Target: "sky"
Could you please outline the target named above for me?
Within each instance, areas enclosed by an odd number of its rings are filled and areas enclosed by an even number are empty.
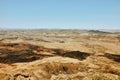
[[[120,29],[120,0],[0,0],[0,28],[11,29],[52,29]]]

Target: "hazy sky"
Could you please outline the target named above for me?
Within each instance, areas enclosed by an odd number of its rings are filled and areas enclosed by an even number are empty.
[[[19,28],[27,29],[32,28],[56,28],[81,29],[120,29],[120,0],[0,0],[0,28],[6,28],[10,29]]]

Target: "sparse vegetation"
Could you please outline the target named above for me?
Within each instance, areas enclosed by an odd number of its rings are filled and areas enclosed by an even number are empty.
[[[0,36],[0,80],[120,80],[120,49],[119,36],[117,32],[117,34],[98,31],[90,31],[82,30],[84,31],[74,30],[75,31],[69,30],[45,30],[41,31],[37,30],[29,31],[25,30],[27,31],[1,31]]]

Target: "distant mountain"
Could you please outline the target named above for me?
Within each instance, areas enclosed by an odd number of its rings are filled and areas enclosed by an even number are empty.
[[[115,29],[113,30],[100,30],[103,31],[113,33],[117,33],[118,34],[119,33],[120,35],[120,29],[116,30]]]
[[[88,30],[89,33],[94,33],[105,34],[111,34],[111,32],[102,31],[98,30]]]

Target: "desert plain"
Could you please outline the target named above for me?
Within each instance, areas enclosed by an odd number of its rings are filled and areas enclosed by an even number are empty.
[[[109,32],[94,30],[46,30],[42,29],[44,30],[0,30],[0,80],[120,80],[120,33],[118,32]]]

